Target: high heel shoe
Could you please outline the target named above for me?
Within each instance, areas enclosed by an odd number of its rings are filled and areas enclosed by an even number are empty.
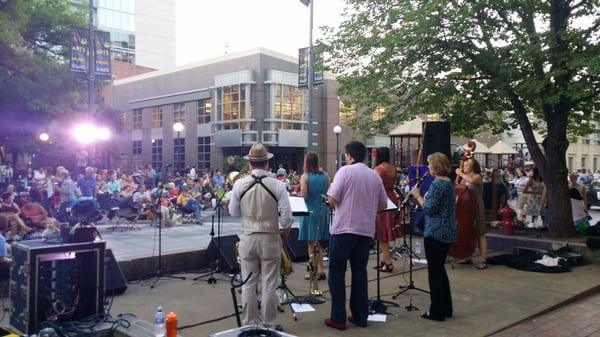
[[[386,264],[388,263],[384,263],[380,268],[381,273],[382,272],[386,272],[389,273],[393,272],[393,265],[392,263]]]

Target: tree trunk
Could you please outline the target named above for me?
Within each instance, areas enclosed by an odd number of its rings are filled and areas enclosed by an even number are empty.
[[[562,113],[548,123],[548,135],[543,144],[545,151],[545,162],[541,171],[547,191],[548,201],[548,209],[549,232],[552,237],[567,237],[575,235],[575,229],[573,224],[571,207],[568,189],[568,170],[566,164],[566,153],[569,143],[566,136],[567,120],[566,113]]]

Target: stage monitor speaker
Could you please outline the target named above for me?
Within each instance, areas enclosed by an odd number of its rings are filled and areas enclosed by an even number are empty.
[[[292,262],[303,262],[308,261],[307,243],[304,241],[298,241],[299,232],[299,228],[292,228],[289,235],[287,240],[285,242],[288,253]]]
[[[207,250],[209,261],[211,264],[216,262],[218,258],[218,270],[223,273],[234,274],[240,272],[240,267],[237,261],[236,251],[235,247],[240,238],[236,235],[229,235],[227,236],[215,237],[210,243]]]
[[[438,121],[434,122],[423,122],[423,141],[422,162],[427,164],[427,156],[433,153],[438,152],[445,153],[449,160],[451,160],[450,147],[450,122],[445,122]]]
[[[127,282],[121,269],[117,262],[111,249],[107,249],[105,256],[105,296],[111,296],[118,295],[123,293],[127,290],[128,286]]]

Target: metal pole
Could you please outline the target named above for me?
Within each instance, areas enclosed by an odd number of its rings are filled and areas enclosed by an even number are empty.
[[[89,44],[88,45],[88,111],[89,115],[93,117],[95,113],[95,108],[94,104],[95,98],[95,42],[93,20],[94,22],[94,0],[89,0],[88,39]]]
[[[314,59],[313,54],[313,4],[315,0],[310,0],[310,18],[309,41],[309,46],[308,69],[308,104],[307,115],[308,125],[307,132],[308,130],[307,143],[307,153],[311,152],[313,143],[312,139],[313,127],[312,103],[313,77],[313,63]]]
[[[339,171],[340,162],[340,160],[339,155],[340,157],[339,150],[339,133],[337,133],[336,136],[336,173],[338,169]]]
[[[178,142],[177,151],[177,164],[176,166],[179,173],[181,173],[181,144],[180,131],[177,131],[177,144]]]

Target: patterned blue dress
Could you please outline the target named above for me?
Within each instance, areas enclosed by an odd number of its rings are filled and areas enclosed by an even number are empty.
[[[329,224],[328,220],[329,216],[329,211],[326,205],[323,201],[321,195],[327,193],[329,180],[327,174],[323,172],[317,173],[309,173],[307,181],[308,191],[308,198],[305,199],[310,215],[302,217],[300,222],[299,235],[298,240],[302,241],[329,240]]]

